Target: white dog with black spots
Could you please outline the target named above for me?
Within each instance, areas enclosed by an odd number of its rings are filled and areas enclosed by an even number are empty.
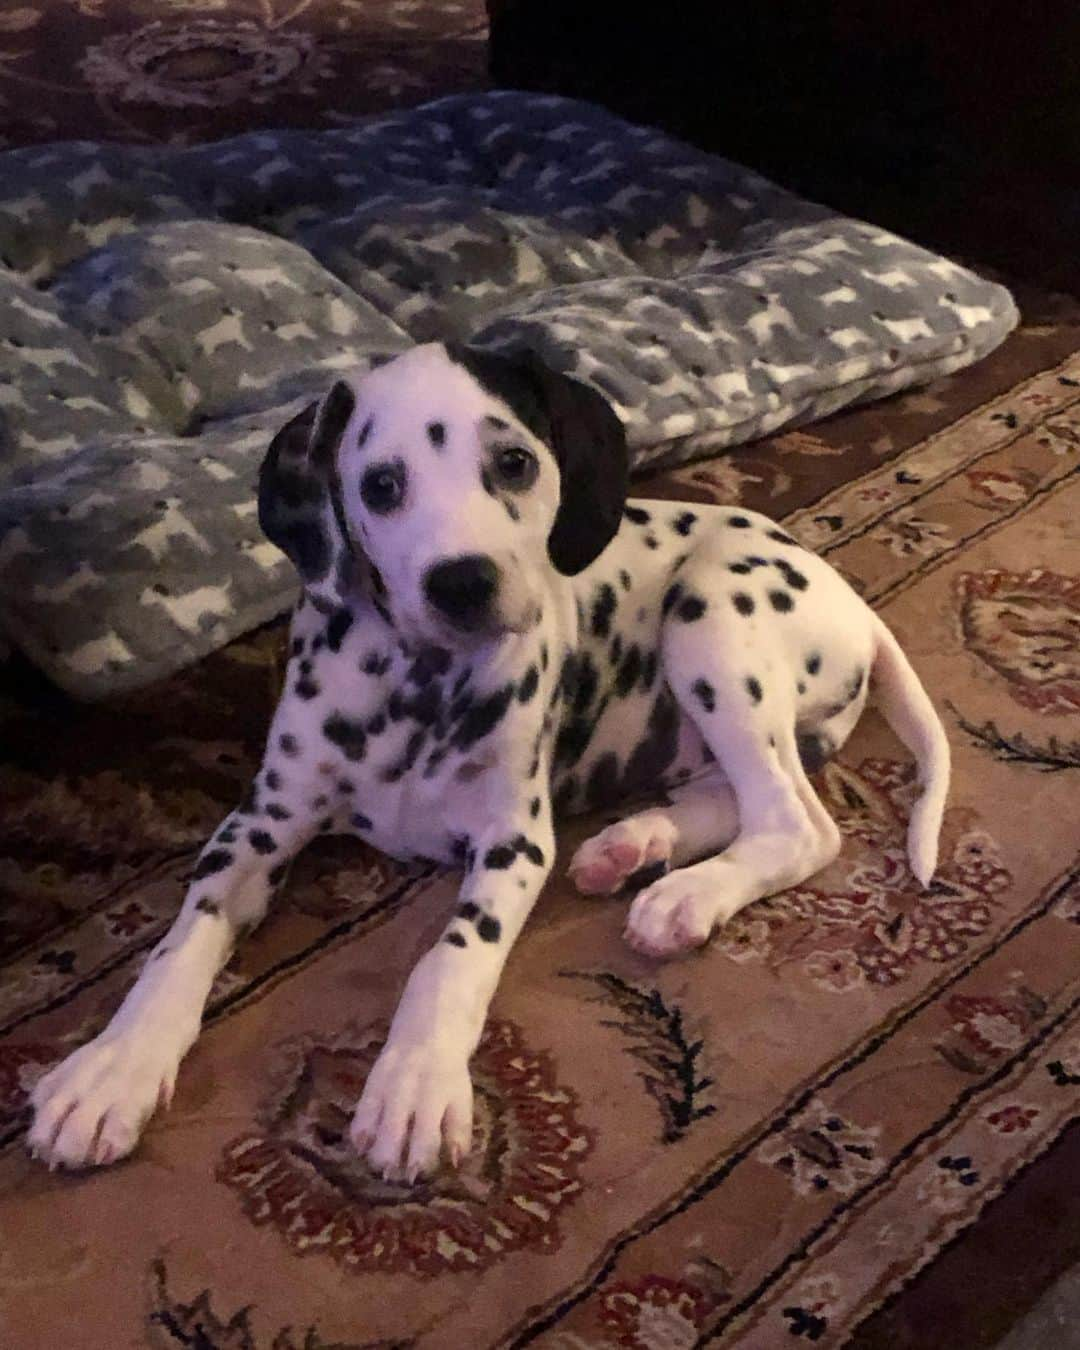
[[[626,500],[627,456],[623,425],[600,394],[525,357],[514,359],[433,344],[418,347],[350,381],[341,380],[274,437],[260,476],[260,514],[265,533],[293,559],[305,587],[292,621],[288,673],[257,779],[202,852],[180,913],[105,1031],[50,1071],[35,1088],[29,1147],[52,1166],[101,1166],[130,1154],[154,1109],[170,1100],[180,1062],[196,1038],[209,989],[238,937],[260,922],[294,855],[317,834],[349,832],[399,858],[427,858],[463,868],[460,902],[443,935],[414,967],[351,1124],[355,1147],[378,1173],[410,1180],[468,1152],[472,1131],[471,1059],[508,954],[550,874],[555,852],[553,815],[651,795],[654,802],[590,838],[569,863],[579,891],[631,897],[625,937],[641,954],[669,958],[697,947],[742,907],[810,877],[837,856],[841,837],[807,777],[849,737],[872,684],[882,712],[918,761],[922,790],[909,823],[910,868],[924,885],[932,878],[949,775],[949,744],[929,698],[889,630],[837,573],[763,516],[734,508]]]

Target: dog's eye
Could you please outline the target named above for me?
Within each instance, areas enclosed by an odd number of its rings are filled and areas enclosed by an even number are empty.
[[[498,475],[506,486],[519,489],[531,486],[537,476],[538,468],[535,456],[526,449],[514,446],[500,448],[495,454],[494,463]]]
[[[363,502],[370,511],[379,514],[385,514],[397,508],[403,500],[405,487],[405,466],[399,462],[374,465],[365,472],[361,480],[360,491]]]

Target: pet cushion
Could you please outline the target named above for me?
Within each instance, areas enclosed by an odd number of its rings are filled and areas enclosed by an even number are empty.
[[[504,352],[527,348],[606,393],[625,422],[637,467],[693,457],[706,434],[710,451],[959,369],[993,349],[1017,321],[1008,291],[887,232],[802,200],[740,167],[576,101],[512,92],[455,97],[339,130],[260,132],[197,148],[143,148],[75,142],[7,151],[0,161],[0,627],[65,690],[89,699],[145,684],[188,663],[288,607],[297,591],[294,571],[257,528],[255,475],[272,433],[334,376],[422,341],[452,336]]]

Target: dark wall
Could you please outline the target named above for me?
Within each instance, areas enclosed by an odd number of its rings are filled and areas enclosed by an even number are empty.
[[[659,124],[697,143],[754,166],[805,193],[934,239],[944,247],[973,248],[1003,266],[1054,268],[1057,254],[1077,253],[1080,224],[1080,0],[1035,4],[976,3],[972,0],[803,0],[745,0],[742,5],[684,3],[615,4],[610,0],[492,0],[492,74],[502,86],[551,90],[601,102],[635,119]],[[991,218],[977,223],[966,218],[974,212]]]

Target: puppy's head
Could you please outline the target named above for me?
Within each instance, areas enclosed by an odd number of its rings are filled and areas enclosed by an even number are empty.
[[[432,344],[415,348],[352,382],[337,381],[320,404],[306,408],[276,435],[261,469],[259,498],[260,520],[266,535],[291,557],[315,602],[324,608],[347,603],[349,596],[367,587],[405,637],[444,646],[470,646],[503,634],[524,631],[538,621],[551,568],[570,576],[592,563],[618,530],[626,492],[627,454],[623,426],[605,400],[586,385],[546,369],[531,353],[515,359]]]

